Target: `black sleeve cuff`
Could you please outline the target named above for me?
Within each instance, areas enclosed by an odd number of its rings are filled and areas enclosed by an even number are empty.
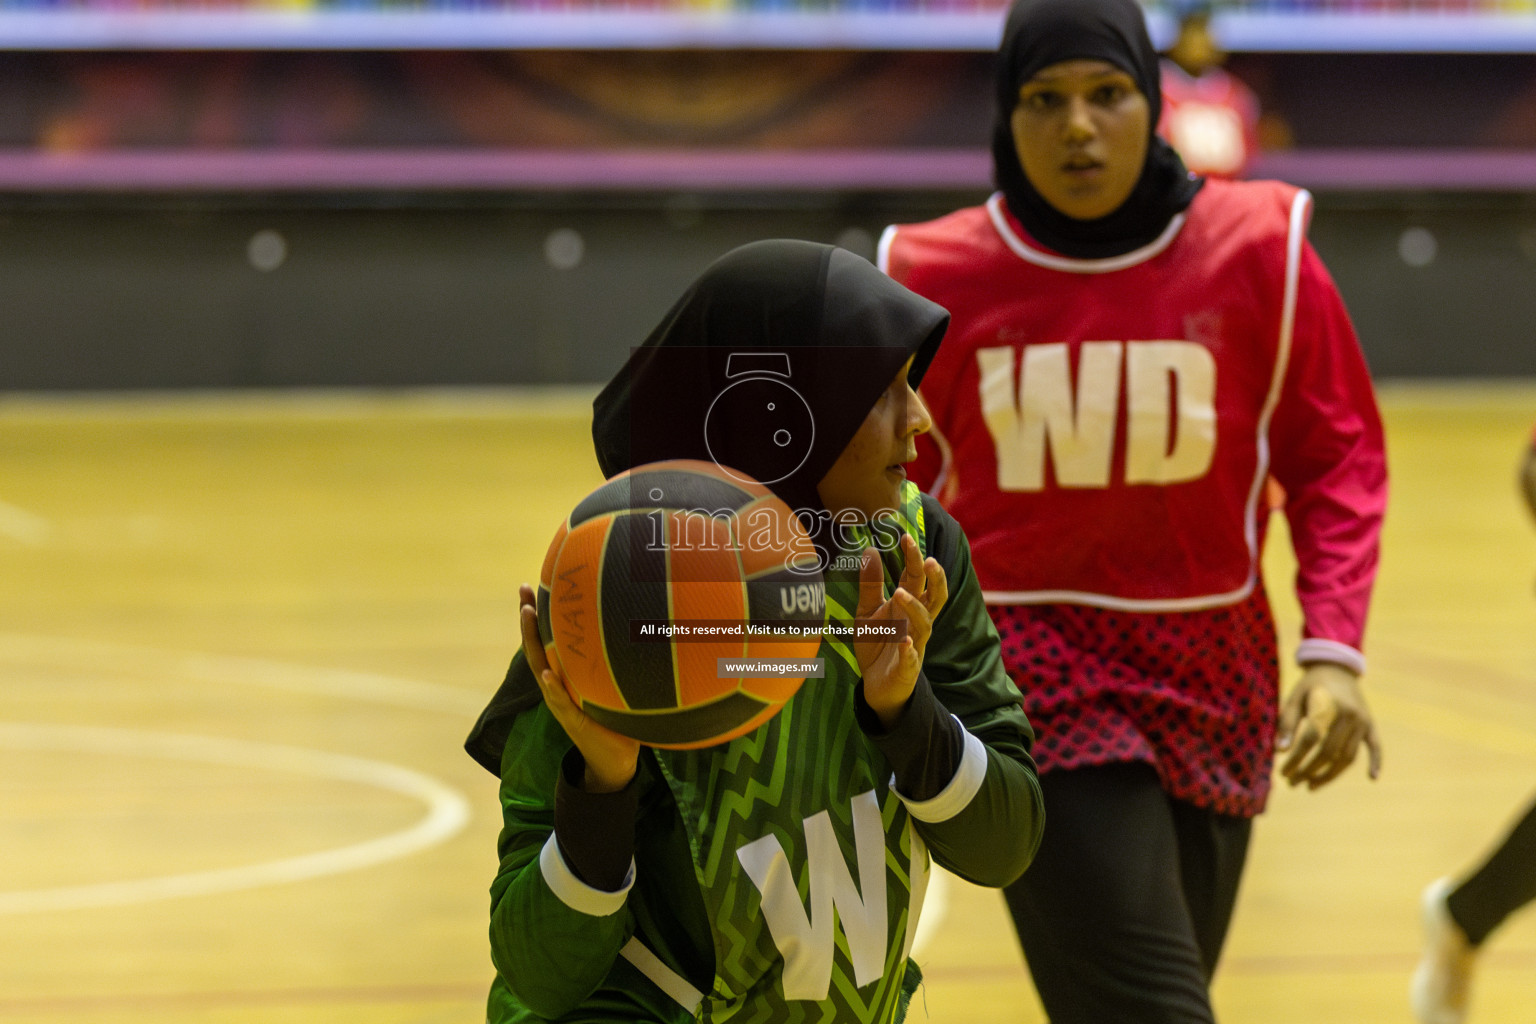
[[[635,825],[639,798],[638,774],[624,789],[611,793],[589,793],[581,787],[586,764],[579,751],[573,746],[563,758],[555,795],[555,835],[560,852],[574,875],[589,887],[613,893],[623,888],[634,854]]]
[[[907,799],[920,802],[936,797],[953,781],[964,754],[964,736],[962,726],[938,701],[925,675],[920,672],[913,694],[892,728],[888,732],[865,700],[862,681],[857,685],[855,706],[857,722],[893,767],[898,792]]]

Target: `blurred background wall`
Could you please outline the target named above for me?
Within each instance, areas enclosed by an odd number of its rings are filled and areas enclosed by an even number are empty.
[[[0,0],[0,390],[255,386],[581,383],[606,379],[696,272],[726,249],[757,237],[792,236],[837,243],[869,257],[886,223],[929,218],[987,195],[991,57],[1003,8],[994,0],[612,4],[504,3],[139,3]],[[1319,201],[1311,236],[1340,283],[1377,376],[1517,376],[1536,372],[1536,4],[1529,0],[1259,0],[1216,5],[1213,29],[1278,130],[1248,172],[1310,187]],[[1152,3],[1148,19],[1160,44],[1169,41],[1176,9]]]

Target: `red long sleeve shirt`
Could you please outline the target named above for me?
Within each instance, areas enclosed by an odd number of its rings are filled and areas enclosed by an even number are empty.
[[[935,426],[912,476],[939,494],[970,536],[978,574],[1032,720],[1039,719],[1041,770],[1118,760],[1150,760],[1176,795],[1231,813],[1258,813],[1267,794],[1277,678],[1273,623],[1259,571],[1265,524],[1277,490],[1283,491],[1299,566],[1296,588],[1306,621],[1299,659],[1340,662],[1358,671],[1386,492],[1384,443],[1370,378],[1342,300],[1305,236],[1311,196],[1276,182],[1211,182],[1156,242],[1118,258],[1079,261],[1052,253],[1030,239],[999,198],[926,224],[892,227],[881,241],[881,266],[897,280],[951,310],[953,323],[921,387]]]

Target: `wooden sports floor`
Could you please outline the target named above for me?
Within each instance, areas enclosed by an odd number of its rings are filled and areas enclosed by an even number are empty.
[[[516,585],[533,577],[553,526],[598,478],[586,436],[585,397],[566,393],[474,393],[0,398],[0,1021],[52,1024],[448,1024],[479,1024],[490,971],[484,928],[498,822],[494,780],[461,753],[461,740],[513,650]],[[1277,792],[1261,822],[1215,995],[1223,1021],[1251,1024],[1404,1024],[1406,984],[1418,950],[1417,895],[1428,880],[1473,861],[1536,788],[1536,530],[1517,501],[1514,466],[1536,418],[1536,385],[1385,385],[1394,492],[1369,646],[1369,690],[1387,746],[1384,778],[1371,785],[1358,769],[1322,793]],[[919,953],[928,981],[911,1019],[956,1024],[1042,1021],[997,894],[949,881],[931,906]],[[1536,907],[1494,937],[1480,973],[1475,1023],[1536,1020]],[[1276,531],[1268,566],[1290,634],[1295,634],[1283,533]]]

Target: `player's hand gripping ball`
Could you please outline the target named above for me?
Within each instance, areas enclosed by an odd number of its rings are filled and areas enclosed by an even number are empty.
[[[676,460],[644,465],[614,477],[583,500],[560,527],[543,562],[537,598],[539,631],[551,664],[557,665],[572,699],[599,724],[651,746],[682,749],[712,746],[748,733],[772,718],[800,688],[805,675],[723,673],[721,659],[810,659],[816,655],[825,618],[825,591],[818,556],[800,521],[780,498],[743,474],[702,461]]]

